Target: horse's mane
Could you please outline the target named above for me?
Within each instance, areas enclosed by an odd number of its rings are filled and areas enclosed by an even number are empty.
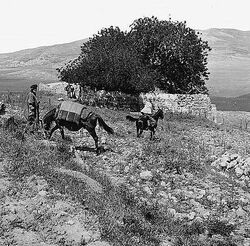
[[[163,114],[163,110],[160,108],[151,116],[154,117],[160,114]]]

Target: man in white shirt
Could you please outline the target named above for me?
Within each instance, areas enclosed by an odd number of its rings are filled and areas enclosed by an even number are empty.
[[[156,122],[154,118],[152,116],[154,108],[152,101],[152,98],[148,98],[150,99],[146,101],[144,107],[141,111],[142,115],[148,116],[147,117],[147,122],[148,126],[151,125],[157,124],[156,123]]]

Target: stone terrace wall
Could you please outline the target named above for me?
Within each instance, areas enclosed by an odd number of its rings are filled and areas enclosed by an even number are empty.
[[[185,113],[207,118],[216,122],[216,107],[213,103],[212,105],[210,98],[206,95],[202,94],[195,94],[191,95],[187,94],[168,94],[161,92],[157,92],[159,93],[147,93],[142,95],[144,101],[150,100],[148,99],[151,98],[155,107],[159,107],[165,109],[165,111],[170,111],[176,113]]]

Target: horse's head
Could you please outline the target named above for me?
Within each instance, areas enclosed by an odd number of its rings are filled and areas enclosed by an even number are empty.
[[[162,109],[160,107],[155,114],[155,117],[162,119],[164,118],[164,114]]]

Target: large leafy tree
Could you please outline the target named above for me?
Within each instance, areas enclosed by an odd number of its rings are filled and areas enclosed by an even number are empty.
[[[118,28],[110,27],[102,30],[90,40],[82,45],[80,57],[72,61],[65,66],[58,69],[60,79],[70,82],[79,82],[83,85],[87,85],[92,88],[103,89],[110,91],[121,91],[127,93],[135,94],[148,91],[154,88],[152,83],[149,83],[155,79],[155,72],[151,69],[144,66],[140,61],[133,46],[131,45],[127,35]]]
[[[138,54],[141,61],[155,71],[157,71],[158,77],[157,86],[171,93],[207,93],[208,91],[205,85],[205,82],[208,78],[209,73],[207,67],[207,61],[208,51],[211,50],[207,42],[202,40],[193,29],[187,27],[185,22],[160,21],[155,17],[150,18],[143,18],[134,21],[128,34]]]
[[[58,69],[60,79],[72,83],[80,83],[98,89],[103,89],[111,91],[119,91],[136,94],[142,92],[147,92],[157,87],[171,93],[208,93],[205,82],[208,78],[209,73],[207,67],[207,58],[210,48],[207,42],[202,40],[193,29],[186,27],[186,22],[159,21],[156,17],[135,20],[132,24],[129,33],[123,32],[117,27],[112,27],[103,29],[81,47],[81,53],[78,58],[70,62],[65,66]]]

